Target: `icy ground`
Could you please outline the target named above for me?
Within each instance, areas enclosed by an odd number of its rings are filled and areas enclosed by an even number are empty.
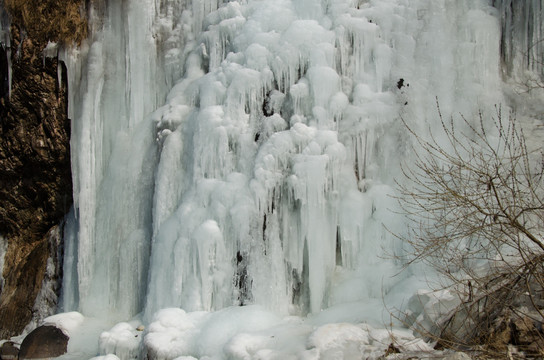
[[[101,359],[105,360],[141,358],[143,349],[148,353],[150,359],[278,359],[376,359],[383,355],[391,343],[403,353],[440,354],[422,340],[415,338],[409,330],[374,327],[367,323],[355,323],[348,322],[330,323],[329,314],[321,314],[304,319],[292,316],[283,318],[258,306],[252,305],[245,307],[232,307],[211,313],[202,311],[187,313],[178,308],[163,309],[155,315],[151,324],[144,330],[139,319],[119,323],[104,332],[105,323],[101,323],[75,312],[56,315],[46,319],[46,324],[55,324],[71,336],[67,353],[59,359]],[[352,320],[357,318],[356,309],[364,304],[358,304],[350,309],[345,307],[343,316]],[[94,357],[99,353],[104,355]]]

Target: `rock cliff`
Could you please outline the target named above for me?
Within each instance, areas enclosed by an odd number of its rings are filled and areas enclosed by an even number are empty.
[[[10,48],[5,43],[0,52],[0,79],[5,79],[0,92],[0,233],[8,244],[2,274],[4,280],[0,295],[0,339],[20,333],[33,317],[36,299],[47,271],[48,258],[55,259],[49,263],[61,261],[59,240],[51,241],[51,234],[59,233],[57,228],[70,208],[72,201],[72,191],[69,144],[70,130],[70,120],[67,116],[67,76],[65,66],[56,58],[43,57],[43,51],[49,40],[63,43],[79,41],[86,35],[86,24],[83,19],[78,17],[81,12],[77,1],[45,1],[37,2],[5,0],[3,4],[11,17]],[[8,55],[11,59],[11,94],[8,93]],[[60,276],[60,266],[56,267],[55,275]],[[69,18],[63,22],[63,16]]]

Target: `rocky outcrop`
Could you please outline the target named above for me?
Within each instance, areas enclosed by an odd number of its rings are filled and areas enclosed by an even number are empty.
[[[18,334],[32,318],[34,305],[45,275],[48,258],[55,258],[58,251],[50,246],[49,234],[62,220],[72,204],[72,191],[69,147],[70,121],[67,116],[67,80],[65,66],[55,58],[44,57],[43,52],[48,40],[62,41],[62,32],[52,33],[53,38],[44,35],[52,25],[59,27],[61,23],[54,24],[55,16],[45,16],[45,11],[51,11],[53,2],[5,1],[5,6],[11,12],[11,96],[7,92],[7,85],[2,88],[0,106],[0,233],[8,243],[2,275],[4,280],[0,295],[0,338]],[[0,50],[0,69],[2,78],[7,80],[7,48]],[[57,7],[72,15],[70,7],[75,1],[57,2]],[[78,31],[67,31],[73,35],[82,36]],[[43,24],[33,24],[36,16]],[[28,9],[33,6],[44,8]],[[82,22],[79,26],[87,26]]]

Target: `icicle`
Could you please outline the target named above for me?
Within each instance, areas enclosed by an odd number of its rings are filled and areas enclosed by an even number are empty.
[[[5,280],[3,277],[3,271],[4,267],[5,257],[8,245],[8,243],[6,239],[4,239],[4,237],[0,235],[0,270],[2,273],[0,273],[0,288],[3,289],[4,287]]]
[[[544,11],[542,1],[536,0],[521,1],[505,0],[494,0],[493,5],[499,10],[502,30],[501,49],[501,53],[503,60],[506,65],[506,71],[508,75],[513,75],[520,76],[524,70],[536,71],[537,75],[543,78],[544,72],[541,65],[544,58],[544,45],[542,41],[544,34]]]

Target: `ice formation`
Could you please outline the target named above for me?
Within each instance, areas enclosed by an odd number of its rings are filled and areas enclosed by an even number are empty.
[[[436,98],[444,114],[461,113],[469,117],[502,102],[501,33],[510,69],[529,70],[512,50],[522,36],[527,47],[536,34],[520,34],[518,20],[509,19],[509,1],[463,0],[367,0],[282,0],[218,1],[135,0],[128,2],[108,2],[91,10],[92,38],[79,48],[63,53],[69,76],[74,194],[74,211],[66,224],[63,310],[123,322],[140,313],[152,326],[146,339],[150,348],[161,343],[160,329],[168,328],[168,318],[182,318],[165,337],[188,331],[210,317],[220,322],[222,314],[239,311],[259,317],[260,325],[273,327],[281,316],[314,314],[317,322],[367,321],[376,324],[382,321],[383,302],[400,304],[417,289],[405,280],[422,270],[398,274],[402,264],[385,254],[395,254],[402,246],[391,233],[403,232],[403,217],[395,212],[395,180],[401,180],[399,163],[411,161],[410,140],[400,118],[422,133],[437,125]],[[336,340],[369,345],[364,329],[340,325],[334,330],[304,330],[301,338],[320,343],[305,355],[333,352]],[[239,333],[259,329],[235,330],[232,338],[215,342],[234,354],[251,351],[237,346],[267,342],[257,335],[243,342]],[[136,330],[125,323],[103,339],[105,354]],[[181,340],[170,344],[177,349],[159,358],[208,354]],[[529,31],[542,31],[540,17],[528,16],[519,21],[536,25]],[[229,306],[254,304],[263,308],[238,310]],[[538,8],[540,1],[526,1]],[[344,333],[344,341],[333,337]]]
[[[544,44],[542,40],[542,24],[544,20],[544,4],[540,1],[531,0],[527,1],[501,0],[494,0],[493,3],[499,10],[502,21],[501,36],[501,50],[505,59],[505,69],[508,75],[519,78],[527,75],[526,71],[535,72],[534,76],[540,76],[544,75],[544,71],[541,59],[544,52]]]
[[[0,265],[2,269],[5,261],[5,257],[8,245],[7,241],[5,240],[3,236],[0,236]],[[0,287],[3,288],[4,286],[5,280],[2,274],[0,274]]]

